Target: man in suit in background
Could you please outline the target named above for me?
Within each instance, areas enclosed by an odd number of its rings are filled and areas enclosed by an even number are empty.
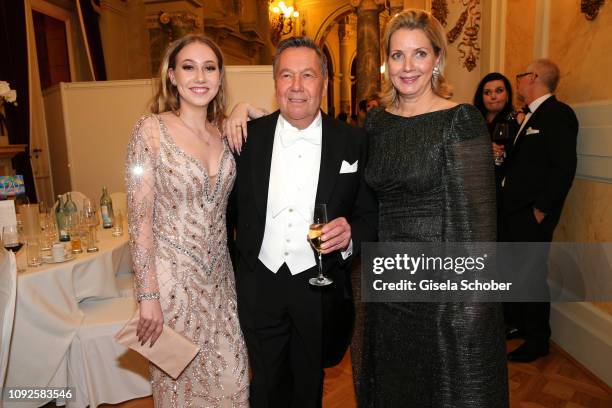
[[[323,367],[340,363],[350,341],[354,316],[349,275],[352,257],[363,241],[373,241],[376,237],[377,204],[373,194],[364,182],[364,169],[366,158],[366,140],[364,131],[328,117],[319,110],[327,89],[326,58],[312,40],[304,37],[293,37],[279,43],[273,63],[276,96],[280,111],[248,122],[249,141],[243,147],[237,162],[238,173],[232,200],[236,218],[235,269],[238,312],[252,367],[251,400],[252,407],[316,407],[321,405],[323,374]],[[307,239],[315,203],[326,203],[329,221],[323,229],[323,270],[333,281],[332,285],[320,288],[310,285],[308,280],[318,272],[314,254]]]
[[[554,230],[559,220],[564,202],[572,184],[576,168],[576,144],[578,129],[578,121],[572,109],[553,95],[557,87],[560,76],[558,66],[548,59],[537,59],[530,64],[525,71],[516,76],[518,97],[530,108],[507,154],[505,165],[505,178],[502,185],[502,213],[501,240],[509,242],[551,242]],[[549,323],[550,302],[505,304],[507,315],[517,327],[514,337],[523,337],[526,341],[519,347],[507,355],[510,361],[529,362],[548,354],[551,331]],[[549,294],[546,263],[548,245],[544,245],[545,251],[540,251],[531,264],[524,263],[520,273],[529,280],[529,287],[532,293]]]

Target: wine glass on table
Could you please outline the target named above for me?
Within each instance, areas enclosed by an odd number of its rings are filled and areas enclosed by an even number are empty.
[[[492,136],[492,141],[496,144],[502,146],[506,146],[507,143],[510,137],[509,127],[507,122],[498,122],[495,127]],[[504,154],[502,153],[500,154],[495,154],[495,165],[500,166],[504,163]]]
[[[2,230],[2,243],[5,249],[12,251],[16,254],[22,247],[23,243],[20,239],[18,227],[17,225],[11,225],[7,226],[4,226]],[[18,272],[23,270],[18,268]]]
[[[83,213],[84,221],[88,228],[88,246],[86,250],[89,253],[98,251],[96,244],[95,230],[98,222],[98,219],[95,207],[91,203],[90,199],[83,199]]]
[[[318,257],[318,261],[319,273],[317,277],[314,277],[309,280],[309,284],[316,286],[327,286],[334,282],[323,274],[323,270],[321,249],[322,239],[321,241],[322,230],[324,226],[328,221],[326,204],[315,204],[312,223],[309,228],[308,237],[310,244],[317,253]]]

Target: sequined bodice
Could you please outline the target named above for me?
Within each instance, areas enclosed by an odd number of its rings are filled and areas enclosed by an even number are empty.
[[[130,242],[137,293],[158,293],[165,324],[199,346],[200,352],[175,381],[155,366],[150,366],[153,396],[156,407],[224,407],[241,408],[248,407],[249,386],[247,352],[238,322],[234,276],[227,246],[226,208],[236,175],[235,163],[226,143],[219,158],[218,172],[213,182],[201,162],[178,146],[160,116],[147,115],[136,124],[128,149],[126,165],[126,177]]]
[[[220,159],[218,172],[211,186],[209,176],[199,160],[188,154],[176,144],[162,120],[160,124],[161,133],[159,155],[155,179],[157,193],[154,205],[153,222],[153,234],[156,240],[170,246],[187,257],[192,264],[192,270],[202,272],[205,283],[214,282],[223,277],[219,267],[228,255],[226,244],[226,211],[227,203],[235,178],[235,162],[225,143]]]

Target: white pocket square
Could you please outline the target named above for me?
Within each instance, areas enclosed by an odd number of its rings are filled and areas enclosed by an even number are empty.
[[[540,133],[540,130],[538,129],[534,129],[530,127],[526,129],[526,135],[536,134]]]
[[[357,160],[352,164],[348,163],[348,162],[343,160],[341,165],[340,174],[353,173],[357,172],[358,166],[358,160]]]

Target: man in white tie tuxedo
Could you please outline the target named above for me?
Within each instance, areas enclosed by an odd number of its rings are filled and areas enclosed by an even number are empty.
[[[321,405],[323,374],[323,367],[337,364],[342,358],[350,341],[354,315],[349,275],[351,261],[363,242],[376,240],[377,205],[374,195],[364,182],[363,172],[366,160],[366,139],[363,131],[329,117],[320,111],[320,104],[327,91],[327,68],[324,55],[311,39],[293,36],[279,44],[274,59],[275,92],[280,111],[248,122],[249,139],[236,159],[238,172],[230,207],[235,221],[236,237],[234,259],[239,318],[248,349],[253,376],[251,384],[251,403],[253,407],[316,407]],[[327,203],[328,221],[323,230],[323,270],[335,283],[326,287],[314,287],[308,282],[318,271],[314,253],[307,239],[315,203]]]

